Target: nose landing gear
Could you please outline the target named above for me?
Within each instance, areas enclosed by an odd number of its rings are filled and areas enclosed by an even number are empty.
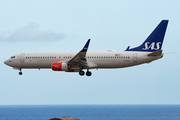
[[[19,75],[22,75],[22,72],[19,72]]]
[[[22,75],[21,68],[19,74],[20,75]]]

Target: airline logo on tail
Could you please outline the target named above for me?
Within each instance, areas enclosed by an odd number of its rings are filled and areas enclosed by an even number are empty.
[[[161,49],[163,42],[166,30],[168,24],[168,20],[162,20],[159,24],[154,30],[148,37],[140,46],[133,48],[129,49],[129,47],[125,50],[128,51],[140,51],[149,52],[153,52]]]
[[[160,46],[161,42],[157,42],[155,45],[155,42],[152,42],[150,45],[150,42],[146,42],[145,44],[145,48],[141,48],[144,50],[150,50],[148,49],[155,50],[159,50],[160,48]]]

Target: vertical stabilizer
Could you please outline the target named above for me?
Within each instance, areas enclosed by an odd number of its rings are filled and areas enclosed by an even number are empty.
[[[162,47],[165,34],[168,23],[168,20],[162,20],[159,24],[154,30],[143,43],[139,46],[134,48],[128,49],[125,51],[140,51],[149,52],[153,52],[159,50],[161,50],[161,46]]]

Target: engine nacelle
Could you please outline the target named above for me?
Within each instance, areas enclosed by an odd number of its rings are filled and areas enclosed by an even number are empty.
[[[55,71],[68,71],[69,69],[69,65],[67,63],[63,62],[55,62],[53,63],[52,64],[52,70]]]

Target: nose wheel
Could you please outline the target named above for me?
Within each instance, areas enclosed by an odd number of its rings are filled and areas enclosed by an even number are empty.
[[[22,75],[21,68],[19,74],[20,75]]]
[[[19,75],[22,75],[22,72],[19,72]]]

